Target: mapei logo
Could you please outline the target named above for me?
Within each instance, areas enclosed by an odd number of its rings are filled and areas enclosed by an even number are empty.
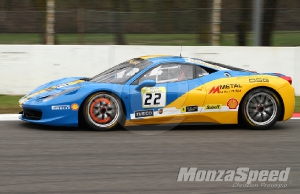
[[[242,90],[238,89],[243,87],[239,84],[227,84],[223,85],[213,86],[209,92],[209,94],[220,93],[226,93],[235,92],[239,92]]]

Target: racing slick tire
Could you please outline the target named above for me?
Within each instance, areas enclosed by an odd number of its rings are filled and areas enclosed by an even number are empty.
[[[253,129],[267,129],[274,125],[278,120],[279,119],[282,107],[281,103],[277,95],[272,91],[268,89],[264,88],[257,88],[248,93],[245,97],[241,104],[240,114],[242,118],[241,118],[243,123],[247,126]]]
[[[93,128],[93,129],[101,131],[105,131],[110,130],[117,126],[118,123],[123,124],[124,118],[123,110],[122,108],[122,104],[119,98],[115,95],[111,93],[105,92],[97,92],[89,97],[84,103],[83,108],[83,116],[87,124]]]

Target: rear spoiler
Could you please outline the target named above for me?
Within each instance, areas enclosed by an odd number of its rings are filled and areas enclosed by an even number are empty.
[[[288,76],[284,75],[280,73],[263,73],[266,74],[276,76],[277,76],[287,81],[291,84],[292,84],[292,78]]]

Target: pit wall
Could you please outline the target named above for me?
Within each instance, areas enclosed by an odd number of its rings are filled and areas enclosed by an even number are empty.
[[[193,57],[222,63],[242,68],[259,72],[272,72],[281,73],[292,77],[294,86],[296,91],[296,95],[300,96],[300,47],[243,47],[211,46],[175,46],[128,46],[106,45],[53,45],[49,46],[41,45],[0,45],[0,94],[25,94],[38,86],[50,81],[64,77],[81,76],[93,76],[119,63],[135,57],[155,54],[180,55],[180,50],[183,57]]]

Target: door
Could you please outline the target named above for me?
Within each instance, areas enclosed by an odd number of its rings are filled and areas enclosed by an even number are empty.
[[[177,63],[165,63],[149,70],[130,85],[129,97],[130,103],[130,121],[140,121],[144,124],[169,123],[176,123],[181,121],[186,118],[190,117],[191,113],[199,113],[199,103],[202,107],[205,98],[196,103],[195,94],[189,94],[189,91],[202,84],[201,83],[200,79],[195,78],[195,66],[191,64]],[[155,86],[138,87],[142,84],[150,80],[155,81]]]

